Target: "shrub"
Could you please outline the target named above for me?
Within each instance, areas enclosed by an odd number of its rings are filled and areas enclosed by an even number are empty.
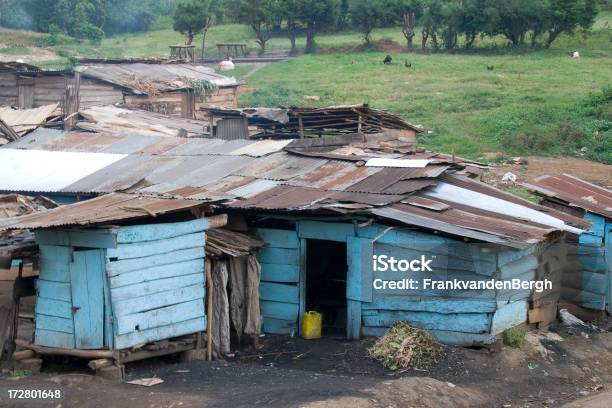
[[[523,344],[525,340],[526,332],[523,328],[518,327],[514,327],[504,331],[502,335],[504,344],[511,347],[520,348]]]

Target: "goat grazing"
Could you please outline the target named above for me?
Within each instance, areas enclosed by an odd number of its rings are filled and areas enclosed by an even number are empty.
[[[232,61],[231,57],[227,57],[229,58],[226,60],[220,61],[218,64],[219,69],[222,70],[233,70],[235,67],[234,63]]]
[[[390,65],[392,61],[392,57],[389,55],[388,55],[384,58],[383,63],[383,64],[388,65]]]

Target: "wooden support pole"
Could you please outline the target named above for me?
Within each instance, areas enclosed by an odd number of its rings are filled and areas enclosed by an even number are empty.
[[[97,370],[102,368],[111,366],[114,364],[114,360],[105,358],[106,359],[97,359],[89,361],[88,366],[93,370]]]
[[[302,116],[298,115],[299,133],[300,139],[302,139],[305,137],[304,132],[304,128]]]
[[[12,359],[16,361],[33,358],[37,355],[36,354],[35,352],[31,350],[24,350],[20,351],[13,352]]]
[[[212,336],[213,308],[213,291],[212,272],[212,268],[210,259],[206,257],[205,263],[206,277],[208,290],[207,305],[207,360],[212,362]]]
[[[209,228],[218,228],[227,225],[228,219],[228,215],[226,214],[217,214],[219,215],[215,215],[206,218],[209,222]]]

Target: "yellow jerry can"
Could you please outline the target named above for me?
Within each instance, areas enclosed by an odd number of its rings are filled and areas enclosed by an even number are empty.
[[[323,315],[315,311],[309,311],[304,313],[302,324],[302,337],[305,339],[320,339],[322,332],[322,321]]]

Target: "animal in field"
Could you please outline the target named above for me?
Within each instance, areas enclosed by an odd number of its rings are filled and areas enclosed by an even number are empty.
[[[578,51],[574,51],[572,54],[572,58],[580,58],[580,53]]]
[[[488,71],[493,71],[495,70],[495,66],[493,65],[488,65],[486,66]]]
[[[389,55],[388,55],[384,58],[383,63],[383,64],[388,65],[390,65],[392,62],[392,57]]]
[[[234,63],[232,62],[232,58],[230,57],[229,56],[227,60],[220,61],[218,64],[219,69],[222,70],[233,70],[235,67]]]
[[[353,65],[357,64],[357,61],[356,60],[352,60],[351,64]]]
[[[404,62],[404,66],[407,68],[412,68],[412,64],[410,63],[406,60]]]

